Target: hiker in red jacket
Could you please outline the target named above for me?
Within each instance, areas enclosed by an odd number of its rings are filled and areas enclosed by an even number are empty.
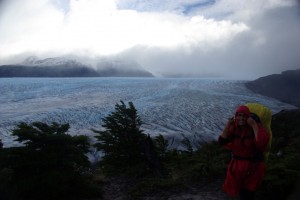
[[[223,131],[218,140],[220,144],[232,150],[232,158],[228,166],[227,175],[222,189],[230,196],[233,197],[240,195],[241,199],[254,199],[254,192],[261,183],[265,175],[266,166],[264,160],[264,156],[263,154],[267,147],[271,135],[268,132],[262,125],[257,115],[250,113],[248,107],[244,106],[239,106],[236,111],[235,118],[230,119],[227,123]]]

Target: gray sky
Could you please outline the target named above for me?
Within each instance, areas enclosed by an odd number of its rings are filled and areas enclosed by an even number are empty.
[[[20,62],[28,56],[34,55],[42,58],[54,56],[75,55],[91,59],[100,58],[111,58],[125,60],[136,63],[156,75],[216,76],[239,79],[252,79],[290,69],[300,69],[300,6],[298,0],[171,0],[29,0],[0,0],[0,64],[11,64]]]

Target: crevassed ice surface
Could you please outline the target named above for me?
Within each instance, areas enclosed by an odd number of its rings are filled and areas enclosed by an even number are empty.
[[[213,79],[191,79],[159,78],[0,78],[0,136],[5,146],[11,146],[18,145],[11,135],[12,130],[20,121],[29,123],[35,121],[65,123],[70,123],[70,134],[81,134],[90,136],[93,140],[91,128],[101,130],[102,119],[114,110],[114,105],[122,100],[127,104],[128,100],[133,102],[143,122],[142,128],[146,134],[154,135],[161,134],[170,139],[175,138],[178,142],[183,134],[194,141],[208,141],[217,138],[224,126],[228,118],[232,116],[237,106],[248,102],[257,102],[268,106],[275,113],[283,109],[289,109],[295,107],[264,96],[252,93],[243,86],[244,81]],[[176,147],[179,143],[171,143]]]

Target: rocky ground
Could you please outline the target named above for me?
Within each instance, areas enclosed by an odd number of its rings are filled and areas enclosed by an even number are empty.
[[[185,189],[179,191],[171,190],[159,191],[155,193],[151,194],[146,195],[137,199],[143,200],[232,200],[235,198],[230,198],[222,191],[221,186],[223,182],[224,178],[219,176],[218,178],[202,180],[197,183],[187,183],[183,185],[185,185]],[[133,183],[127,180],[123,179],[113,179],[104,181],[104,185],[103,192],[104,190],[103,199],[106,200],[120,200],[135,199],[137,198],[126,198],[125,194]]]

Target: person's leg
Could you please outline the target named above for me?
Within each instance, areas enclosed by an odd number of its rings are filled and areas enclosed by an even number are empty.
[[[242,176],[238,173],[239,171],[234,169],[236,169],[236,161],[232,160],[228,166],[226,177],[226,178],[223,185],[223,190],[231,197],[235,197],[239,195],[240,188],[241,186]]]

